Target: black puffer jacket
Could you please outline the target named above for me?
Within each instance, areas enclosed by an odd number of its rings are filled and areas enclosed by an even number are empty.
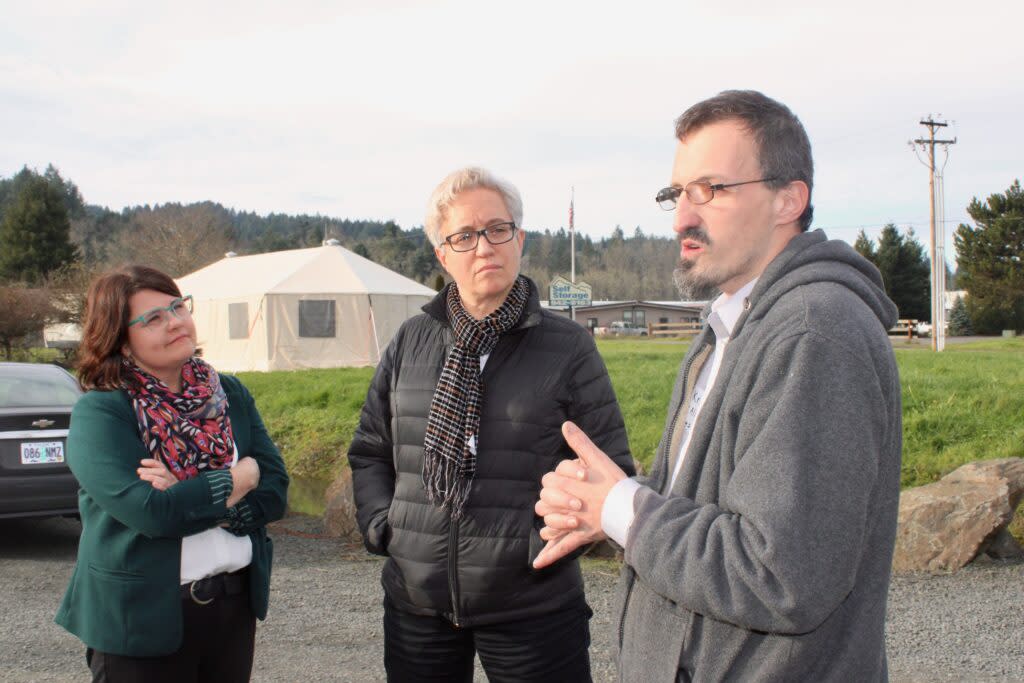
[[[583,601],[583,584],[577,561],[570,559],[538,572],[530,564],[543,545],[538,533],[543,522],[533,514],[542,476],[563,459],[575,457],[562,438],[560,428],[564,420],[573,420],[630,475],[633,471],[623,420],[605,366],[588,332],[575,322],[541,310],[535,285],[531,282],[531,295],[519,325],[500,338],[482,373],[483,399],[476,471],[463,517],[455,524],[447,513],[427,501],[422,479],[424,437],[431,400],[447,354],[454,342],[444,303],[445,290],[423,308],[426,313],[406,321],[392,340],[374,376],[349,453],[359,525],[369,551],[389,556],[381,578],[387,597],[398,609],[417,614],[443,616],[463,627],[539,616]]]

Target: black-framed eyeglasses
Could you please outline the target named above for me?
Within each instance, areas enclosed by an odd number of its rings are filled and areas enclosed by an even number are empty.
[[[480,236],[483,235],[489,244],[498,245],[506,243],[512,240],[517,229],[513,221],[492,224],[480,230],[469,230],[453,234],[444,238],[444,242],[456,252],[463,252],[475,250],[478,245]]]
[[[183,320],[189,317],[193,309],[193,298],[191,294],[186,296],[173,299],[168,306],[154,308],[131,320],[127,323],[129,327],[139,323],[143,329],[165,327],[169,321],[171,315]]]
[[[678,197],[685,193],[690,203],[696,205],[706,204],[714,198],[716,191],[732,187],[755,183],[770,182],[777,178],[771,177],[754,180],[732,183],[723,183],[713,184],[702,180],[694,181],[683,187],[672,186],[661,189],[656,195],[655,200],[662,209],[668,211],[676,209]]]

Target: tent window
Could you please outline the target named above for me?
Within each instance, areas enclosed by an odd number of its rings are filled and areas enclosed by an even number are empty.
[[[249,337],[248,330],[249,323],[248,314],[248,304],[245,302],[228,304],[229,339],[245,339]]]
[[[324,338],[336,337],[335,300],[299,300],[299,337]]]

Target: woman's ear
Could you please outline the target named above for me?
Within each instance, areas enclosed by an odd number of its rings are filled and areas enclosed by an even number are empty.
[[[444,246],[434,247],[434,252],[437,259],[441,266],[444,271],[450,274],[450,272],[447,268],[446,262],[447,254],[446,250]]]

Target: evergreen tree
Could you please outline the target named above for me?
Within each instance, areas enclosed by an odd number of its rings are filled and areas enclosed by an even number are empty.
[[[957,274],[958,284],[968,292],[966,306],[975,334],[996,334],[1005,329],[1024,330],[1024,195],[1019,180],[1015,180],[1004,194],[992,194],[984,204],[974,197],[967,210],[977,227],[960,224],[955,235],[958,267]]]
[[[867,236],[865,231],[861,229],[854,244],[854,249],[860,254],[873,263],[877,262],[877,257],[874,244]]]
[[[855,249],[876,266],[881,273],[887,295],[897,306],[900,318],[930,321],[930,264],[922,245],[910,230],[905,239],[893,224],[887,224],[882,230],[876,249],[862,230],[856,241]]]
[[[966,305],[962,297],[957,296],[950,314],[948,327],[948,331],[951,336],[968,336],[973,334],[970,318]]]
[[[47,168],[43,176],[50,185],[62,195],[64,203],[67,208],[70,219],[82,218],[85,214],[85,205],[81,194],[77,186],[69,180],[64,180],[61,176],[57,168],[50,164]]]
[[[58,187],[46,178],[26,169],[16,177],[6,200],[0,225],[0,280],[11,282],[19,281],[34,284],[42,282],[48,274],[76,260],[78,251],[70,241],[70,223],[66,197]]]

